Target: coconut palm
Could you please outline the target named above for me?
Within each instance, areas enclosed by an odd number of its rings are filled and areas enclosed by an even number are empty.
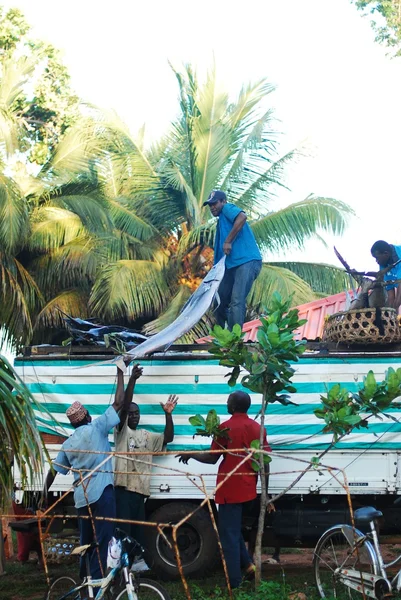
[[[15,372],[5,357],[0,355],[0,454],[2,458],[2,467],[0,471],[0,481],[3,501],[12,489],[12,466],[14,458],[18,466],[23,483],[40,470],[43,464],[44,455],[43,451],[44,447],[42,443],[36,423],[34,409],[43,412],[43,408],[33,397],[22,381]]]
[[[347,205],[334,199],[311,196],[278,211],[274,211],[274,201],[279,186],[284,186],[283,175],[287,163],[294,159],[296,150],[280,156],[277,152],[277,136],[272,129],[272,110],[265,105],[268,96],[275,88],[263,80],[242,89],[236,102],[230,102],[227,94],[218,89],[214,69],[210,72],[204,86],[200,85],[190,66],[182,74],[174,70],[179,86],[180,114],[168,136],[146,154],[139,145],[129,140],[129,135],[119,126],[124,152],[114,156],[111,162],[134,160],[131,171],[136,175],[127,184],[126,207],[159,233],[153,238],[160,250],[150,261],[158,275],[150,283],[140,275],[150,267],[135,260],[111,262],[99,275],[91,294],[91,307],[109,319],[146,314],[160,315],[155,321],[147,325],[146,330],[153,333],[172,321],[191,292],[197,285],[211,264],[213,243],[216,224],[203,204],[212,188],[224,189],[232,201],[247,212],[252,229],[262,251],[282,252],[291,248],[302,248],[306,240],[318,236],[319,232],[341,234],[351,210]],[[267,301],[272,291],[277,290],[284,296],[293,293],[295,304],[316,298],[315,292],[335,292],[347,286],[344,272],[331,266],[296,263],[265,263],[250,296],[250,310],[257,313]],[[204,332],[208,325],[207,320],[195,333]]]
[[[282,184],[285,164],[294,158],[295,151],[278,157],[271,109],[260,110],[272,88],[265,80],[243,89],[235,103],[230,103],[226,94],[218,91],[214,71],[201,87],[189,66],[183,75],[175,71],[180,91],[180,114],[169,135],[147,152],[143,146],[143,131],[135,139],[114,113],[102,113],[91,107],[67,131],[50,158],[35,178],[23,172],[15,182],[4,176],[0,181],[0,248],[0,280],[4,301],[0,313],[0,323],[16,343],[26,343],[32,339],[49,342],[49,328],[59,328],[63,323],[60,311],[85,317],[89,312],[105,321],[139,325],[157,318],[146,327],[151,334],[174,319],[185,301],[210,267],[213,256],[211,249],[216,225],[202,205],[211,188],[219,187],[227,191],[231,200],[246,210],[262,251],[274,251],[303,246],[304,242],[320,232],[341,233],[350,208],[332,199],[311,197],[278,211],[272,210],[276,191]],[[293,293],[295,304],[315,298],[315,292],[337,291],[346,285],[342,271],[326,265],[308,265],[300,263],[266,263],[250,295],[250,315],[258,314],[273,290],[278,290],[284,296]],[[208,317],[191,333],[192,337],[206,332],[211,322]]]

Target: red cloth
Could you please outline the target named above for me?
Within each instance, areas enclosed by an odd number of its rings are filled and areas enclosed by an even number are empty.
[[[253,469],[251,465],[251,460],[248,460],[238,468],[237,474],[235,473],[216,491],[215,500],[217,504],[236,503],[246,502],[256,498],[257,474]],[[250,443],[254,440],[260,440],[260,425],[252,419],[245,413],[235,413],[230,419],[219,426],[222,428],[230,428],[228,434],[231,439],[223,438],[219,438],[213,441],[211,448],[213,450],[218,450],[222,448],[229,449],[233,449],[250,448]],[[219,466],[217,478],[217,485],[225,479],[226,475],[232,471],[243,459],[246,454],[245,452],[236,452],[235,454],[223,453],[223,459]],[[265,433],[264,444],[264,448],[267,452],[270,450]]]
[[[29,560],[30,551],[36,551],[40,560],[41,556],[41,547],[38,533],[22,532],[17,532],[17,544],[18,550],[17,559],[22,562],[25,562]],[[35,516],[33,512],[22,505],[13,502],[13,511],[15,515],[24,515],[28,520]],[[19,522],[25,519],[18,519]]]

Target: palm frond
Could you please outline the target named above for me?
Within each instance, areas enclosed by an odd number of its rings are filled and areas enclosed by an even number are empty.
[[[332,265],[303,262],[275,261],[268,261],[270,265],[290,270],[302,279],[307,282],[314,292],[326,295],[334,294],[342,292],[350,288],[350,276],[342,269]]]
[[[196,148],[196,165],[199,178],[199,188],[197,192],[199,206],[201,206],[218,180],[219,175],[230,155],[229,144],[230,140],[229,131],[223,120],[226,113],[228,100],[227,94],[218,92],[216,81],[215,67],[208,74],[207,79],[203,87],[199,89],[196,98],[197,107],[199,112],[199,117],[193,120],[193,142]]]
[[[146,324],[143,328],[144,333],[147,335],[154,335],[172,323],[178,316],[185,303],[191,295],[191,291],[188,286],[181,285],[178,290],[178,291],[171,299],[168,304],[168,308],[154,320]]]
[[[175,164],[172,160],[168,160],[162,167],[161,172],[160,172],[167,185],[173,189],[179,191],[182,195],[185,205],[184,219],[191,226],[197,225],[200,215],[198,201],[191,187],[190,183],[186,181],[184,174],[180,170],[177,164]]]
[[[267,144],[272,144],[272,140],[265,140],[266,128],[272,117],[273,111],[269,108],[252,126],[238,141],[238,147],[234,156],[234,159],[229,161],[224,171],[224,177],[219,187],[227,191],[230,197],[236,197],[236,185],[242,180],[244,173],[244,168],[247,162],[251,163],[251,157],[248,156],[249,151],[258,149],[260,147],[266,148]],[[270,138],[273,138],[273,132],[270,130]]]
[[[48,297],[58,293],[62,289],[79,288],[86,291],[94,281],[100,265],[104,262],[103,257],[104,240],[93,239],[87,236],[74,239],[70,242],[54,249],[31,261],[30,268],[41,290],[45,290]]]
[[[127,319],[132,321],[141,316],[154,314],[161,310],[168,296],[168,289],[161,269],[157,262],[120,260],[116,263],[105,265],[99,273],[90,297],[90,308],[104,320]]]
[[[15,183],[4,175],[0,175],[0,248],[4,251],[10,253],[17,251],[24,242],[29,230],[29,220],[28,209],[26,201],[22,196]]]
[[[112,233],[112,235],[102,239],[100,244],[98,244],[96,252],[102,264],[113,263],[119,260],[137,260],[154,261],[160,250],[160,240],[157,238],[146,243],[128,234],[116,229]]]
[[[241,89],[237,100],[230,109],[229,113],[229,117],[231,128],[234,132],[238,132],[238,137],[241,138],[243,133],[250,127],[252,128],[255,120],[259,120],[255,115],[255,109],[258,109],[260,104],[267,96],[275,90],[275,86],[271,84],[265,79],[261,79],[253,84],[249,84]]]
[[[106,127],[111,140],[118,145],[119,143],[123,146],[118,148],[122,156],[126,153],[137,158],[137,165],[141,164],[143,170],[154,177],[158,177],[156,173],[143,150],[142,133],[139,133],[139,139],[135,139],[131,134],[127,125],[120,118],[115,111],[103,110],[102,113],[104,121],[104,127]]]
[[[237,179],[231,179],[230,184],[230,196],[236,204],[251,214],[265,215],[267,210],[269,210],[271,202],[276,196],[278,187],[286,188],[283,178],[287,164],[293,162],[298,153],[297,149],[288,152],[280,157],[264,155],[257,152],[247,154],[241,174]]]
[[[143,219],[136,215],[133,209],[129,207],[125,198],[117,198],[109,201],[110,209],[110,213],[114,223],[115,227],[124,233],[126,233],[139,241],[146,241],[158,234],[157,230]]]
[[[74,195],[62,195],[53,197],[51,200],[53,206],[64,208],[79,216],[82,223],[89,232],[103,234],[112,230],[112,220],[109,211],[109,205],[107,201],[101,194],[85,195],[76,194]]]
[[[176,294],[170,301],[167,310],[162,313],[158,318],[146,324],[143,328],[145,335],[153,335],[159,332],[172,323],[179,315],[185,303],[192,293],[188,286],[181,285]],[[208,335],[214,323],[213,317],[209,311],[192,329],[173,343],[178,344],[185,344],[194,343],[196,339]]]
[[[23,271],[23,267],[13,258],[9,258],[0,252],[0,297],[2,301],[0,303],[0,329],[4,328],[12,340],[12,345],[15,349],[20,343],[24,344],[29,343],[32,333],[32,324],[31,320],[30,307],[40,300],[36,286],[32,278],[28,276],[28,273]]]
[[[86,318],[89,316],[88,311],[88,295],[81,290],[71,289],[62,292],[50,300],[43,308],[38,315],[35,324],[35,330],[41,327],[58,328],[64,328],[65,324],[60,309],[64,313],[82,318]]]
[[[322,198],[309,196],[306,200],[292,204],[281,210],[269,214],[255,222],[251,223],[252,230],[258,243],[263,250],[276,251],[294,246],[298,248],[302,248],[306,240],[312,237],[321,230],[336,235],[342,234],[346,225],[347,217],[353,214],[352,209],[344,203],[330,198]]]
[[[38,430],[36,423],[34,410],[41,412],[48,416],[46,409],[37,402],[4,356],[0,356],[0,454],[2,461],[0,472],[0,484],[6,498],[2,498],[9,500],[13,489],[12,463],[15,458],[19,468],[23,486],[36,474],[42,471],[44,464],[44,458],[48,456]]]
[[[71,211],[53,206],[45,205],[33,210],[31,217],[31,234],[28,240],[28,247],[39,252],[49,252],[82,236],[86,233],[80,217]]]
[[[217,225],[216,220],[210,221],[192,229],[182,236],[179,242],[178,253],[180,257],[198,246],[206,246],[213,247],[215,234]]]
[[[74,178],[76,174],[89,171],[95,158],[101,156],[105,149],[106,142],[103,135],[104,129],[104,125],[92,117],[82,117],[71,127],[67,131],[58,144],[55,151],[41,171],[40,176],[43,178],[49,177],[50,173],[52,178],[56,176],[60,178],[60,183],[64,181],[66,183]]]
[[[264,263],[260,274],[254,283],[247,301],[249,307],[253,312],[260,313],[267,307],[274,292],[276,291],[281,295],[284,300],[293,295],[293,306],[314,300],[316,297],[313,291],[309,285],[294,273],[287,269]]]

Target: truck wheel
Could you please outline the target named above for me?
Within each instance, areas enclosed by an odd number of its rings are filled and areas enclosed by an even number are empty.
[[[177,542],[185,575],[201,577],[206,571],[210,573],[210,569],[215,566],[218,550],[216,535],[209,515],[204,509],[200,509],[177,530]],[[163,579],[176,579],[180,578],[174,551],[155,527],[147,527],[146,531],[147,541],[147,549],[151,555],[150,567]],[[196,504],[187,502],[166,504],[155,510],[149,517],[149,521],[159,523],[177,523],[196,508]],[[164,533],[173,547],[172,529],[165,529]]]

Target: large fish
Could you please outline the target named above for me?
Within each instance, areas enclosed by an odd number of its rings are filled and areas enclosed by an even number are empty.
[[[210,307],[214,299],[218,296],[217,292],[225,272],[225,256],[224,256],[208,273],[198,288],[187,301],[179,315],[174,322],[127,353],[126,357],[130,356],[134,360],[143,357],[160,349],[166,350],[173,342],[181,337],[197,324]],[[111,361],[119,366],[122,370],[126,371],[124,360],[124,356],[119,356],[118,358]]]

